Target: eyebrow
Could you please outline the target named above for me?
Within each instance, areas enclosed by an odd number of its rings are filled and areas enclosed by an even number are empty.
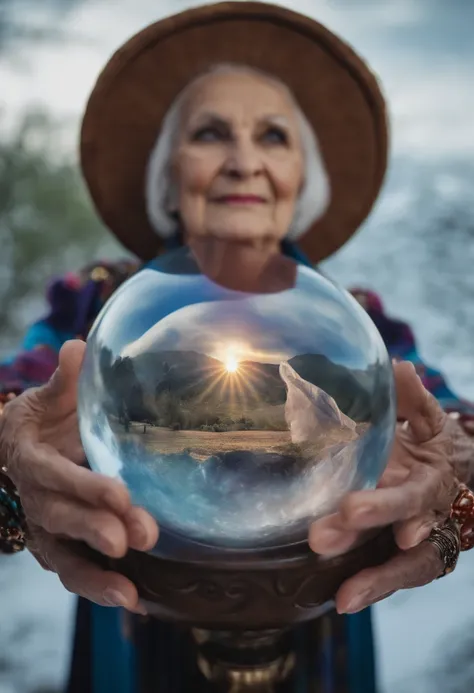
[[[199,125],[203,122],[207,122],[218,123],[223,125],[227,125],[228,121],[220,115],[216,113],[212,112],[203,112],[196,117],[192,119],[190,124],[192,128],[193,126]]]
[[[207,112],[204,112],[198,115],[190,125],[191,127],[195,127],[199,125],[203,122],[211,122],[226,126],[229,124],[229,121],[221,115],[211,111]],[[289,128],[290,126],[289,120],[284,116],[280,114],[267,114],[258,119],[258,123],[266,123],[277,124]]]

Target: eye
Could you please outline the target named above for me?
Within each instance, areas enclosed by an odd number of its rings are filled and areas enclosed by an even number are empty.
[[[271,126],[266,129],[262,135],[261,138],[262,141],[269,144],[280,145],[287,145],[289,141],[288,135],[285,130],[276,126]]]
[[[228,134],[221,128],[217,126],[212,126],[210,125],[201,127],[193,133],[192,137],[192,141],[199,142],[213,142],[225,140]]]

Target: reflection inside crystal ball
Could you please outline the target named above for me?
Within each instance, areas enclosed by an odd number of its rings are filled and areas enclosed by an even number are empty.
[[[164,534],[189,542],[230,549],[254,549],[286,545],[305,540],[310,522],[336,510],[341,499],[348,491],[374,487],[383,471],[393,439],[394,417],[392,370],[382,339],[366,314],[351,296],[313,269],[295,263],[294,280],[284,290],[250,293],[224,288],[202,273],[189,250],[179,249],[150,263],[119,289],[101,312],[90,334],[80,379],[78,412],[81,437],[92,470],[121,479],[130,490],[132,501],[152,513]]]

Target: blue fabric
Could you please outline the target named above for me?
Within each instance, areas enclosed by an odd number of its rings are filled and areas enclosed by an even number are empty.
[[[38,321],[29,328],[23,340],[22,349],[25,351],[31,351],[40,346],[48,346],[58,353],[66,340],[73,339],[75,335],[70,332],[57,330],[44,321]]]
[[[94,693],[135,693],[135,650],[131,638],[125,637],[124,628],[124,613],[122,609],[104,607],[92,604],[92,680]]]
[[[412,347],[403,356],[404,360],[412,362],[417,368],[425,386],[436,398],[444,409],[459,409],[460,411],[472,409],[472,405],[463,401],[450,389],[441,373],[437,370],[425,365],[416,348]]]
[[[25,352],[29,352],[39,347],[46,346],[51,348],[58,354],[64,342],[75,337],[74,333],[57,330],[44,321],[40,320],[29,327],[23,339],[20,349],[16,352],[2,361],[1,365],[12,365],[18,357],[18,353]]]
[[[350,693],[377,693],[376,667],[371,609],[367,609],[362,612],[344,617],[346,629],[348,654],[347,663],[347,675]]]

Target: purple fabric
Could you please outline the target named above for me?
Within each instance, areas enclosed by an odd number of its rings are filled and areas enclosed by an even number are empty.
[[[47,298],[50,308],[49,313],[45,316],[44,321],[52,327],[61,331],[72,331],[77,311],[78,300],[81,284],[79,277],[73,274],[67,274],[65,277],[54,279],[47,288]]]
[[[364,308],[374,323],[380,333],[390,355],[394,357],[403,358],[403,355],[415,347],[415,337],[410,327],[405,323],[387,316],[385,312],[383,304],[379,296],[372,291],[361,288],[353,288],[351,291],[352,294]]]
[[[43,346],[31,351],[22,351],[15,359],[8,363],[0,364],[0,394],[6,395],[10,393],[19,394],[29,387],[37,386],[47,382],[54,372],[57,366],[58,360],[57,352],[47,346]]]
[[[87,268],[79,275],[71,273],[53,280],[48,287],[46,296],[49,304],[49,311],[45,317],[32,325],[29,329],[24,341],[24,346],[15,357],[0,364],[0,396],[10,393],[20,394],[24,389],[46,383],[57,367],[59,351],[64,341],[75,337],[86,338],[92,322],[105,302],[124,280],[128,278],[137,268],[136,264],[126,260],[115,263],[100,262]]]

